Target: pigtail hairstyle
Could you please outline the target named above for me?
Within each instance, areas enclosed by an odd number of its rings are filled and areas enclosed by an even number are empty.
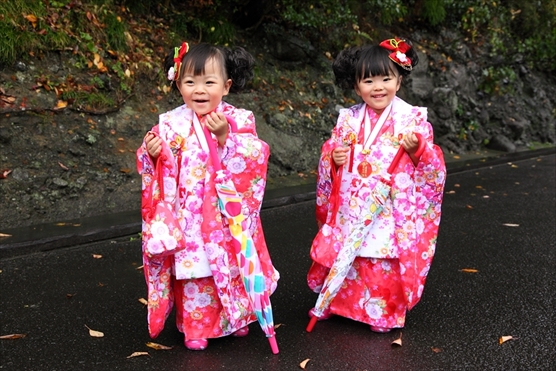
[[[344,89],[353,89],[356,83],[356,64],[359,59],[361,51],[361,47],[350,47],[352,48],[345,49],[340,52],[335,59],[332,66],[335,77],[335,81],[338,86]]]
[[[255,63],[253,56],[241,47],[235,47],[234,49],[226,48],[220,48],[224,55],[226,70],[228,77],[232,80],[232,84],[230,88],[230,93],[236,93],[242,90],[253,77],[253,70]]]

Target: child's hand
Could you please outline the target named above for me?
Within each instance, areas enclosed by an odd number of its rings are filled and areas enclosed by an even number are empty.
[[[417,157],[416,152],[418,151],[419,145],[419,139],[415,133],[413,132],[412,132],[405,135],[402,141],[402,145],[407,153],[408,153],[414,165],[417,165],[419,161],[420,153]]]
[[[419,145],[419,141],[416,135],[412,132],[407,134],[403,137],[402,145],[406,151],[410,156],[414,154],[417,150]]]
[[[216,113],[217,112],[211,112],[205,116],[205,124],[209,131],[216,135],[220,146],[224,146],[228,133],[228,123],[224,114],[220,112]]]
[[[148,132],[144,138],[145,143],[147,148],[147,151],[152,158],[156,158],[160,155],[162,147],[162,139],[158,136],[151,132]]]
[[[347,155],[350,149],[349,147],[336,147],[332,152],[332,158],[337,167],[345,164],[347,161],[348,155]]]

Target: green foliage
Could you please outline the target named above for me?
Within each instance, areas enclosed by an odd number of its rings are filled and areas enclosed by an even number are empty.
[[[512,68],[507,66],[497,67],[490,66],[482,71],[482,80],[478,88],[486,93],[495,95],[513,93],[513,82],[515,81],[517,76]]]
[[[362,5],[363,10],[365,15],[369,15],[374,21],[382,25],[390,25],[396,22],[403,22],[403,19],[409,14],[408,8],[403,0],[376,0],[374,1],[365,1]]]
[[[433,26],[440,24],[444,20],[446,15],[446,11],[444,6],[445,0],[423,0],[423,8],[422,12],[425,19]]]
[[[351,12],[351,10],[345,1],[331,0],[322,0],[314,3],[291,0],[282,0],[280,6],[280,13],[284,20],[288,22],[295,27],[300,27],[318,30],[324,30],[330,27],[337,27],[341,25],[351,25],[357,23],[357,19]]]
[[[105,29],[107,41],[110,47],[115,50],[122,51],[127,51],[127,45],[125,40],[125,36],[126,28],[120,17],[112,12],[107,12],[104,16],[104,23],[106,27]]]

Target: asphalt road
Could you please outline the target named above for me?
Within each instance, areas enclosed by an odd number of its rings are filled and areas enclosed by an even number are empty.
[[[554,319],[556,220],[556,154],[492,165],[487,162],[473,169],[448,175],[437,250],[421,302],[408,315],[405,328],[388,334],[373,334],[366,325],[338,317],[317,324],[312,333],[304,331],[308,321],[307,313],[317,298],[306,286],[305,276],[310,264],[308,250],[317,229],[314,220],[314,200],[264,209],[262,216],[267,242],[275,265],[282,275],[278,288],[272,298],[280,354],[273,355],[257,323],[250,325],[250,335],[245,338],[228,337],[210,340],[208,349],[200,352],[187,351],[171,317],[159,339],[150,340],[146,327],[146,309],[138,300],[146,296],[141,266],[140,242],[128,236],[91,244],[40,252],[4,255],[0,260],[0,335],[25,334],[24,339],[0,340],[0,370],[300,370],[300,363],[309,358],[305,370],[556,370]],[[155,350],[145,345],[150,341],[173,347],[169,350]],[[88,328],[105,333],[103,338],[90,337]],[[149,352],[146,356],[128,358],[133,352]],[[512,340],[499,344],[501,336],[513,336]],[[391,345],[401,336],[402,346]]]

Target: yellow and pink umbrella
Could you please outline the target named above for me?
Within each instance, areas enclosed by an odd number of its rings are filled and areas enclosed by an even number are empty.
[[[246,218],[242,212],[242,197],[237,191],[232,179],[231,173],[227,170],[222,168],[218,154],[208,129],[203,127],[208,144],[213,166],[216,172],[215,183],[220,211],[228,222],[234,248],[244,286],[257,319],[269,342],[273,354],[279,354],[275,333],[272,308],[260,260],[250,232],[246,226]],[[237,130],[235,121],[227,116],[233,132]]]

